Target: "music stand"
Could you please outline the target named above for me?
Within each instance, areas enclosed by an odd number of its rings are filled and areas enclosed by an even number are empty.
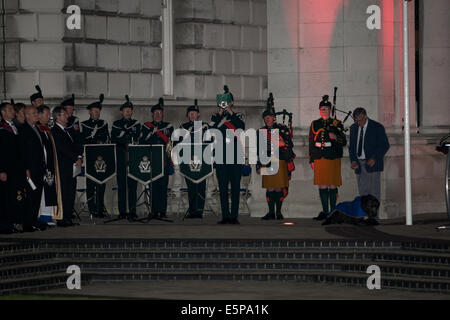
[[[164,176],[164,160],[163,149],[163,145],[146,144],[137,146],[143,148],[148,148],[149,154],[149,162],[148,166],[150,175],[148,180],[142,180],[142,177],[136,176],[134,171],[128,173],[130,177],[144,185],[144,189],[139,197],[139,200],[144,194],[145,200],[144,204],[146,205],[148,211],[147,216],[139,219],[133,220],[136,222],[147,223],[151,220],[158,220],[168,222],[174,222],[168,219],[157,217],[154,215],[152,208],[153,201],[152,197],[153,185],[153,180],[156,180]],[[153,164],[153,147],[161,147],[162,156],[161,163],[161,173],[155,177],[153,175],[154,172],[152,162]]]
[[[210,143],[206,142],[201,143],[181,143],[178,145],[186,145],[194,149],[194,153],[190,153],[194,155],[194,159],[191,159],[189,164],[183,163],[180,164],[180,175],[197,185],[202,182],[206,180],[209,176],[213,174],[212,158],[210,161],[211,164],[207,164],[207,168],[211,168],[207,171],[203,171],[205,163],[203,157],[203,152],[205,148],[210,146]],[[204,197],[200,195],[198,191],[196,193],[196,203],[199,196],[204,202],[204,207],[208,206],[210,211],[211,211],[216,215],[213,209],[209,205]],[[196,150],[195,146],[201,145],[201,155],[196,159],[195,154]],[[184,215],[183,220],[187,217],[189,212],[189,207]],[[207,186],[205,182],[205,197],[206,197],[206,190]],[[188,200],[189,198],[189,190],[188,192]],[[205,211],[203,207],[203,212]],[[187,189],[189,189],[187,185]]]
[[[128,153],[128,144],[129,143],[125,144],[125,168],[126,172],[125,179],[125,190],[126,200],[125,207],[127,212],[128,210],[128,164],[129,160]],[[131,219],[129,219],[129,215],[128,211],[125,215],[121,216],[120,212],[118,217],[104,221],[104,224],[123,220],[128,219],[126,220],[131,221]]]

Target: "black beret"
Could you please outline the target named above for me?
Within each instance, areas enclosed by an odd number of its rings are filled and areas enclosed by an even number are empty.
[[[94,102],[88,105],[87,108],[89,110],[93,108],[97,108],[101,110],[102,108],[102,103],[104,99],[104,95],[103,93],[99,95],[99,101]]]
[[[125,103],[121,105],[120,110],[121,111],[125,108],[129,108],[133,109],[133,105],[131,101],[130,100],[128,95],[125,95],[126,102]]]
[[[152,113],[156,111],[157,110],[163,110],[164,102],[164,100],[161,96],[161,99],[160,97],[157,105],[156,103],[153,107],[152,105],[151,111]]]
[[[35,87],[37,91],[37,93],[35,93],[30,96],[30,101],[32,102],[37,99],[42,98],[43,100],[43,97],[41,89],[39,86],[40,85],[36,85]]]

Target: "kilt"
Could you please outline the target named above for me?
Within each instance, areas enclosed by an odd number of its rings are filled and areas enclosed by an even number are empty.
[[[278,172],[274,175],[263,175],[262,178],[262,188],[284,188],[289,186],[289,178],[288,173],[287,162],[284,160],[279,160],[279,167]]]
[[[331,185],[340,186],[342,185],[341,168],[341,158],[331,160],[329,159],[322,158],[314,160],[314,185]]]

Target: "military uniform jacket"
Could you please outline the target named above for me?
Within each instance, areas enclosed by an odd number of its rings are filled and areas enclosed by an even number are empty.
[[[189,143],[198,143],[206,141],[203,138],[205,133],[209,128],[209,127],[208,123],[204,122],[202,122],[200,129],[201,133],[195,131],[194,123],[193,121],[189,121],[184,123],[179,127],[188,131],[190,136],[190,142],[187,136],[181,137],[180,138],[176,143],[185,142],[189,141]],[[195,139],[195,135],[201,135],[201,139],[200,141],[196,141]]]
[[[232,142],[228,139],[226,133],[227,129],[231,129],[233,128],[245,130],[245,123],[242,114],[238,113],[234,113],[231,116],[227,113],[222,113],[222,117],[218,112],[211,117],[210,127],[220,130],[222,132],[223,140],[223,163],[227,162],[226,161],[226,154],[227,144]],[[243,146],[236,136],[233,137],[234,141],[234,163],[244,163],[241,158],[239,162],[237,162],[238,150],[239,147],[242,151]]]
[[[105,121],[100,119],[98,120],[89,119],[81,123],[81,128],[82,144],[103,144],[107,143],[110,139],[109,131],[108,129],[108,125]]]
[[[343,148],[347,143],[342,122],[336,119],[328,118],[326,121],[321,118],[317,120],[314,120],[311,124],[309,135],[309,157],[310,163],[317,159],[323,158],[332,160],[333,159],[342,158],[343,154]],[[332,141],[329,137],[329,133],[333,133],[336,134],[337,139]]]
[[[80,123],[79,118],[75,116],[68,117],[68,121],[66,127],[67,130],[73,139],[75,144],[79,150],[80,155],[82,152],[82,145],[83,145],[80,128]]]
[[[258,144],[257,143],[258,151],[258,157],[259,159],[260,138],[260,134],[263,134],[267,136],[267,144],[266,149],[267,153],[266,156],[271,158],[272,154],[272,147],[271,142],[273,139],[273,144],[277,143],[271,133],[278,128],[278,132],[279,138],[278,137],[279,155],[279,159],[282,160],[288,161],[292,160],[295,156],[293,152],[293,143],[290,132],[289,128],[283,124],[279,124],[275,122],[271,127],[265,126],[259,129],[257,134]],[[261,168],[261,164],[258,159],[257,168]],[[261,132],[262,128],[268,131],[265,133]]]
[[[117,147],[123,149],[129,144],[138,143],[141,132],[141,126],[137,120],[131,119],[128,120],[124,118],[116,121],[112,124],[111,137],[111,142],[117,144]]]
[[[142,129],[141,136],[139,140],[139,144],[150,144],[154,145],[157,144],[161,144],[166,146],[168,144],[172,134],[174,130],[173,125],[167,122],[162,121],[158,123],[154,121],[150,121],[152,122],[147,122],[143,124]]]

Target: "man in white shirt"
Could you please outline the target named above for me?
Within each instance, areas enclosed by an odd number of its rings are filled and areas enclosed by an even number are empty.
[[[357,175],[357,179],[360,196],[366,195],[370,194],[374,196],[380,201],[380,177],[384,167],[384,156],[387,152],[390,146],[383,125],[373,120],[368,118],[365,108],[356,108],[353,113],[353,117],[355,122],[350,128],[350,135],[349,154],[351,162],[351,167]]]

